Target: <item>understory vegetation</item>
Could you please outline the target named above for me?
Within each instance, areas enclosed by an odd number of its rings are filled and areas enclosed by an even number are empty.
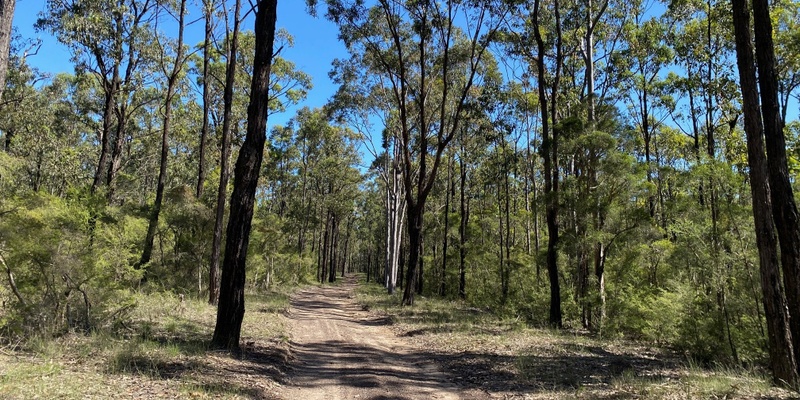
[[[578,331],[531,327],[519,318],[499,316],[461,301],[450,301],[435,297],[420,299],[414,308],[400,307],[398,296],[386,296],[380,285],[359,286],[356,296],[363,308],[381,317],[396,335],[410,338],[421,347],[434,354],[434,359],[455,376],[457,385],[475,387],[487,392],[512,398],[577,398],[581,399],[624,398],[669,399],[762,398],[788,399],[796,397],[796,392],[774,388],[767,370],[760,367],[733,367],[717,364],[710,367],[700,363],[689,354],[664,347],[654,346],[652,342],[600,338]]]
[[[458,343],[475,343],[477,364],[498,363],[490,378],[465,372],[475,385],[504,380],[537,393],[616,393],[631,397],[713,397],[770,395],[761,371],[772,371],[772,384],[800,388],[800,223],[796,205],[800,168],[800,47],[800,2],[754,0],[732,10],[728,1],[504,0],[459,1],[307,1],[308,9],[336,29],[345,48],[332,63],[329,77],[336,88],[322,107],[304,107],[313,79],[280,52],[295,45],[290,31],[239,32],[242,2],[137,0],[47,0],[36,26],[68,49],[75,70],[51,75],[30,65],[38,42],[14,34],[0,106],[0,345],[3,350],[0,396],[62,396],[41,386],[58,378],[68,398],[87,390],[73,375],[110,387],[248,397],[250,381],[228,388],[214,363],[254,362],[263,374],[277,377],[284,337],[280,317],[290,291],[305,284],[331,284],[347,273],[362,273],[372,284],[364,296],[367,308],[385,311],[400,334],[427,342],[449,356],[472,352]],[[229,329],[220,346],[254,355],[255,359],[235,360],[208,350],[214,324]],[[230,301],[229,314],[244,313],[244,288],[250,294],[241,341],[235,319],[214,322],[215,305]],[[189,7],[205,21],[204,40],[185,39]],[[262,16],[278,7],[274,0],[255,8]],[[250,99],[260,83],[262,113]],[[182,382],[178,390],[164,383],[175,377]],[[235,268],[220,268],[226,256]],[[280,125],[267,117],[283,115]]]
[[[58,398],[67,399],[104,398],[141,399],[240,399],[267,398],[284,382],[288,358],[287,329],[283,315],[288,307],[289,292],[280,291],[248,296],[249,310],[244,322],[246,344],[239,356],[208,350],[208,340],[213,330],[215,308],[203,301],[167,293],[146,295],[134,294],[128,298],[135,305],[113,330],[96,330],[89,334],[70,332],[54,337],[42,335],[30,337],[23,341],[4,344],[0,351],[0,397],[7,399]]]

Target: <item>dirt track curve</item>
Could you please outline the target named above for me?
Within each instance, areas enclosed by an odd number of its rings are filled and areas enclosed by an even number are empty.
[[[314,287],[297,293],[292,299],[289,314],[291,330],[292,369],[290,373],[291,385],[284,387],[282,397],[286,399],[310,400],[317,399],[364,399],[377,400],[400,399],[457,399],[474,397],[465,395],[452,382],[452,377],[440,370],[431,360],[417,352],[408,338],[399,338],[386,327],[386,320],[372,315],[361,308],[354,299],[353,290],[356,285],[356,277],[347,277],[342,285]]]

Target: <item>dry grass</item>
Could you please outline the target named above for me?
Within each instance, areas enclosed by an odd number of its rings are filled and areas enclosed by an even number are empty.
[[[800,398],[797,393],[771,386],[763,372],[725,369],[708,370],[693,366],[678,355],[664,349],[630,341],[598,339],[582,333],[529,328],[519,321],[500,319],[486,311],[468,307],[462,303],[417,297],[414,307],[399,307],[401,293],[388,297],[381,286],[365,285],[359,290],[358,299],[365,308],[393,322],[392,329],[399,335],[409,337],[455,375],[458,385],[488,393],[492,398],[519,399],[780,399]]]
[[[248,296],[242,335],[243,351],[238,357],[225,352],[209,351],[207,345],[213,332],[216,309],[199,299],[181,299],[177,296],[166,294],[141,295],[126,322],[114,333],[69,334],[54,340],[33,338],[19,347],[0,349],[0,398],[9,399],[270,399],[283,380],[288,357],[285,319],[282,314],[288,307],[288,293],[274,293]]]

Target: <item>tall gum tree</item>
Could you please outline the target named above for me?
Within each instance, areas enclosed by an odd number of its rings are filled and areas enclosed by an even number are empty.
[[[777,248],[777,240],[773,223],[767,165],[764,151],[763,134],[763,123],[761,118],[750,24],[750,15],[746,0],[732,0],[733,22],[735,32],[737,57],[742,95],[742,106],[747,142],[749,169],[753,202],[752,208],[753,212],[760,267],[762,299],[767,325],[768,350],[770,358],[770,365],[775,381],[787,383],[792,386],[797,385],[798,376],[797,367],[789,324],[789,314],[783,297]]]
[[[768,173],[773,216],[778,236],[785,291],[790,315],[790,325],[796,360],[800,358],[800,221],[788,170],[785,138],[779,110],[778,83],[770,6],[768,0],[753,0],[753,11],[755,47],[761,103],[761,112],[763,120]]]
[[[162,60],[166,59],[169,52],[174,52],[171,66],[167,62],[161,65],[166,78],[166,91],[164,100],[159,173],[157,183],[156,196],[149,221],[142,256],[138,265],[143,266],[149,262],[152,255],[153,246],[162,206],[167,176],[168,155],[170,150],[168,141],[170,136],[170,132],[173,113],[173,103],[180,77],[187,60],[185,56],[185,47],[183,42],[186,10],[186,0],[181,0],[177,11],[178,35],[176,40],[172,45],[171,51],[160,40],[156,40],[162,49]]]
[[[12,24],[16,1],[17,0],[0,0],[0,98],[1,98],[5,87],[5,83],[8,66],[11,37]]]
[[[277,0],[259,0],[255,17],[255,53],[245,141],[240,149],[234,172],[234,184],[231,199],[231,210],[227,229],[226,248],[221,276],[220,293],[215,329],[211,343],[213,347],[238,351],[245,306],[244,293],[247,251],[249,243],[256,192],[266,139],[271,67],[274,53],[275,26],[277,17]]]
[[[125,0],[121,2],[81,0],[48,0],[46,9],[37,21],[37,28],[51,31],[58,40],[69,48],[78,73],[88,73],[96,77],[100,84],[104,98],[102,110],[102,127],[98,135],[100,145],[98,161],[90,191],[94,192],[105,183],[109,188],[107,196],[110,200],[113,196],[113,185],[121,164],[126,134],[126,125],[130,116],[153,101],[149,95],[135,95],[134,90],[144,86],[150,73],[149,68],[153,58],[148,52],[156,3],[150,0]]]
[[[409,244],[407,275],[402,304],[413,306],[420,254],[425,203],[434,184],[443,153],[458,131],[465,108],[471,100],[470,93],[480,79],[479,71],[489,44],[494,37],[508,8],[508,2],[491,0],[470,2],[452,0],[443,2],[426,1],[404,2],[389,0],[379,0],[375,6],[367,7],[360,1],[327,0],[328,17],[340,27],[340,35],[351,54],[368,54],[369,64],[364,65],[363,73],[383,75],[386,79],[398,117],[402,175],[405,190]]]

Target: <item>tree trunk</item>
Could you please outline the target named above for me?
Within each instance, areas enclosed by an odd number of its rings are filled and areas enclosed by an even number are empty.
[[[227,231],[226,249],[222,271],[221,290],[215,329],[212,341],[212,347],[238,350],[244,310],[245,265],[249,241],[257,184],[262,162],[266,136],[270,75],[275,31],[277,0],[259,0],[255,18],[255,54],[247,123],[247,133],[236,163],[230,215]]]
[[[122,163],[122,157],[125,145],[125,139],[126,133],[125,126],[127,122],[127,104],[122,104],[116,108],[117,124],[112,148],[111,149],[111,157],[106,177],[106,181],[107,191],[106,196],[109,203],[111,202],[115,193],[115,188],[116,178]]]
[[[750,181],[757,247],[758,247],[763,307],[765,314],[771,368],[775,382],[795,386],[798,381],[797,364],[794,353],[791,333],[789,327],[789,314],[783,297],[777,249],[777,240],[772,219],[772,207],[769,195],[768,175],[762,137],[763,123],[761,118],[750,24],[750,17],[746,0],[732,0],[733,20],[736,42],[737,58],[743,102],[743,110],[747,140]]]
[[[540,0],[534,0],[534,31],[538,52],[537,64],[538,74],[538,84],[542,121],[542,150],[544,161],[545,183],[545,195],[548,199],[546,206],[546,217],[548,236],[546,263],[550,288],[550,300],[549,321],[551,325],[558,328],[562,327],[562,317],[557,256],[559,235],[558,220],[558,183],[559,179],[558,158],[558,137],[555,129],[551,130],[550,123],[555,128],[557,119],[556,106],[559,73],[560,73],[561,52],[560,37],[560,15],[558,9],[558,1],[555,2],[557,35],[558,39],[556,61],[557,65],[555,77],[550,98],[548,99],[546,91],[545,66],[544,58],[546,54],[544,41],[541,35],[539,22]],[[548,102],[552,103],[552,108],[548,110]]]
[[[209,277],[209,304],[216,305],[219,297],[219,282],[218,275],[222,241],[222,235],[228,182],[229,178],[229,166],[231,147],[231,126],[233,122],[232,108],[233,102],[233,87],[235,82],[236,68],[238,53],[239,19],[241,6],[241,0],[236,0],[234,8],[234,17],[233,30],[228,41],[229,48],[226,69],[225,85],[223,95],[223,120],[220,165],[220,179],[218,188],[215,215],[215,223],[213,233]]]
[[[203,109],[203,119],[199,146],[197,183],[196,188],[195,195],[198,200],[202,196],[206,177],[205,160],[206,144],[210,128],[209,123],[211,101],[208,84],[209,82],[210,49],[212,37],[212,24],[213,4],[211,0],[205,0],[203,3],[203,10],[205,22],[205,33],[203,45],[203,69],[202,73],[203,87],[202,93]]]
[[[466,298],[466,281],[465,277],[466,273],[465,267],[468,215],[465,192],[466,192],[466,168],[464,160],[464,155],[463,134],[462,136],[461,153],[459,157],[460,173],[460,189],[459,187],[460,203],[459,207],[460,213],[459,238],[459,296],[462,300]]]
[[[0,0],[0,97],[1,99],[5,88],[5,84],[8,67],[13,18],[15,9],[16,0]]]
[[[187,0],[181,0],[178,18],[178,28],[177,49],[174,62],[171,70],[167,78],[168,83],[164,106],[164,116],[162,130],[160,164],[155,201],[153,207],[150,218],[142,255],[138,265],[141,267],[146,265],[151,259],[153,244],[161,210],[166,182],[167,167],[169,150],[169,145],[168,141],[171,127],[172,108],[172,104],[180,72],[184,62],[183,52],[184,48],[183,42],[185,9]]]
[[[404,293],[402,303],[404,305],[413,305],[415,288],[415,283],[417,279],[417,266],[419,262],[421,246],[422,226],[422,209],[408,204],[408,223],[407,230],[409,237],[409,246],[406,275],[406,284],[404,288]]]
[[[444,230],[442,248],[442,266],[440,278],[439,295],[443,297],[446,295],[447,261],[448,240],[449,226],[449,218],[451,193],[454,188],[454,183],[452,178],[453,170],[453,161],[451,156],[448,166],[448,172],[445,207],[444,210]]]
[[[339,240],[339,223],[337,215],[332,215],[331,222],[330,242],[329,249],[330,253],[329,257],[328,274],[328,282],[331,283],[335,282],[336,278],[337,261]]]
[[[101,184],[107,168],[109,152],[110,152],[110,140],[111,126],[113,115],[114,100],[116,95],[116,88],[119,77],[119,70],[115,64],[111,82],[107,81],[103,82],[104,97],[102,129],[100,133],[100,153],[98,162],[90,192],[95,193]]]
[[[755,45],[761,101],[761,111],[763,120],[773,218],[778,236],[785,289],[790,318],[790,327],[796,360],[800,360],[800,222],[792,188],[787,164],[786,145],[779,109],[776,64],[768,0],[753,0]]]

